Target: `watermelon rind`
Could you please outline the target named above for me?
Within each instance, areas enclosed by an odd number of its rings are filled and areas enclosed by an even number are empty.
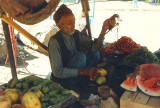
[[[133,92],[137,91],[137,86],[135,87],[128,86],[122,83],[120,86],[125,89],[129,91],[135,91]]]
[[[121,85],[120,86],[125,89],[129,91],[135,91],[133,92],[137,91],[137,81],[135,79],[134,81],[132,80],[133,81],[127,80],[128,78],[124,81],[123,81]],[[130,77],[130,79],[134,79],[132,78]]]
[[[138,75],[137,74],[136,80],[137,78],[137,84],[139,89],[146,94],[150,96],[160,96],[160,85],[159,88],[155,89],[157,88],[152,88],[152,89],[148,87],[146,87],[142,82],[141,84],[141,79],[142,77]],[[159,80],[160,80],[160,79],[159,78]]]

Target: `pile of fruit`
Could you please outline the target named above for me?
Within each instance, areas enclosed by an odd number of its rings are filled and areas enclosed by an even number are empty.
[[[135,52],[133,51],[137,48],[140,48],[140,45],[133,41],[130,37],[124,36],[123,36],[119,39],[118,40],[118,41],[113,42],[115,43],[110,44],[110,46],[104,47],[101,52],[102,57],[103,56],[106,56],[106,54],[112,54],[116,52],[116,53],[121,54],[129,54],[133,52]]]
[[[53,83],[51,80],[45,79],[40,78],[36,76],[29,76],[19,80],[16,78],[12,79],[7,83],[7,87],[3,86],[0,90],[0,108],[38,108],[45,108],[49,106],[54,105],[62,101],[67,98],[71,95],[70,90],[64,89],[63,87]]]

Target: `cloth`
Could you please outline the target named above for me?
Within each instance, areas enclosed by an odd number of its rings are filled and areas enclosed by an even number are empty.
[[[53,75],[57,77],[58,78],[64,78],[77,77],[78,75],[78,68],[73,68],[65,67],[63,66],[60,47],[56,39],[52,38],[51,37],[48,45],[48,49],[50,61],[51,66]],[[83,35],[82,33],[78,32],[80,46],[84,47],[85,48],[90,52],[97,52],[102,48],[104,37],[101,37],[101,36],[94,41],[92,40],[88,37]],[[78,52],[75,45],[75,41],[73,37],[74,36],[68,36],[64,34],[61,31],[61,36],[62,36],[66,45],[68,49],[71,53],[73,55],[76,55]],[[70,56],[72,57],[74,56]]]
[[[68,62],[67,67],[70,68],[78,68],[76,69],[81,68],[92,67],[97,66],[99,58],[100,58],[99,53],[100,52],[93,52],[86,54],[83,52],[79,52],[74,56],[73,56],[71,60]],[[52,80],[58,83],[60,83],[63,87],[68,88],[68,85],[77,86],[78,86],[82,87],[86,82],[86,85],[89,81],[89,78],[86,76],[79,76],[72,78],[56,78],[52,73],[51,78]]]

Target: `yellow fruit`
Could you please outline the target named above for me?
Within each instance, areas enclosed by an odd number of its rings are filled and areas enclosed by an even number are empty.
[[[103,77],[107,75],[107,70],[106,70],[102,68],[99,70],[97,71],[100,72],[101,75],[99,75]]]
[[[0,96],[0,108],[11,108],[11,101],[8,97],[4,96]]]
[[[41,104],[39,99],[34,93],[30,92],[27,93],[26,92],[22,99],[22,102],[21,102],[23,106],[24,104],[25,108],[41,108]]]
[[[104,77],[98,77],[98,79],[96,81],[97,84],[104,84],[106,82],[106,78]]]
[[[33,92],[39,99],[42,95],[43,97],[44,95],[42,92],[38,90],[39,91]]]
[[[5,96],[10,98],[12,103],[12,104],[17,102],[18,100],[18,96],[19,98],[20,91],[16,89],[6,89],[4,92],[4,94]]]

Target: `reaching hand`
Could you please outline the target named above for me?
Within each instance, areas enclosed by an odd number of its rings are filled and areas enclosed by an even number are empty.
[[[101,35],[104,35],[105,34],[107,30],[111,30],[116,24],[116,18],[119,18],[119,15],[118,14],[114,14],[114,15],[110,17],[110,18],[105,20],[102,27]]]
[[[90,80],[94,81],[95,80],[100,76],[100,72],[97,71],[101,69],[100,68],[90,67],[92,68],[80,69],[78,71],[79,75],[82,75],[87,76],[91,79]]]

